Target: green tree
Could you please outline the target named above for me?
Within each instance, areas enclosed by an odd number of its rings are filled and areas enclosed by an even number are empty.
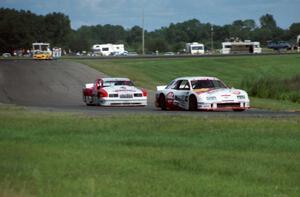
[[[168,45],[168,44],[165,39],[161,38],[154,38],[152,39],[147,39],[146,45],[147,51],[156,52],[154,51],[165,52],[169,50]]]
[[[49,40],[49,41],[52,45],[53,46],[61,46],[65,47],[67,43],[68,39],[67,41],[68,36],[71,32],[71,27],[69,17],[61,13],[54,13],[56,12],[48,14],[44,17],[45,39]]]
[[[299,34],[300,36],[300,23],[294,23],[289,27],[288,34],[289,38],[292,40],[296,40],[296,38]]]
[[[256,33],[255,37],[262,42],[264,43],[262,44],[266,44],[267,41],[272,40],[280,40],[283,38],[284,38],[285,31],[277,26],[277,24],[273,16],[269,14],[265,14],[267,15],[263,15],[260,19],[261,28],[254,33]]]
[[[277,28],[277,24],[273,16],[274,15],[268,14],[261,16],[260,19],[261,28],[270,29],[268,30],[273,30]]]

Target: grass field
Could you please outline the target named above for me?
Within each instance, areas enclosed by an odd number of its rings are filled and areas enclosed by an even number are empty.
[[[199,58],[162,59],[141,59],[97,60],[75,60],[77,61],[90,66],[111,76],[123,76],[128,77],[134,81],[139,86],[154,90],[155,90],[156,86],[168,83],[174,78],[182,76],[214,76],[220,78],[228,85],[237,88],[241,88],[242,82],[245,79],[255,79],[261,76],[270,76],[282,79],[289,79],[300,74],[300,55],[279,55],[277,56],[253,56],[231,57]],[[264,108],[268,107],[275,110],[281,110],[283,109],[300,111],[300,104],[286,101],[282,102],[278,102],[275,100],[268,100],[255,98],[251,105],[260,108]]]
[[[234,196],[295,197],[300,196],[300,121],[299,117],[289,118],[233,118],[221,117],[212,119],[186,116],[120,116],[88,117],[83,115],[75,114],[30,112],[20,108],[0,106],[0,196],[10,197],[45,196],[108,196],[140,196],[203,196],[230,197]]]
[[[157,84],[164,84],[177,77],[184,76],[215,76],[221,79],[230,86],[240,86],[243,78],[251,76],[264,75],[269,75],[276,76],[280,78],[285,78],[294,76],[300,73],[300,55],[284,55],[280,56],[258,56],[226,57],[204,58],[191,58],[169,59],[130,59],[108,60],[75,60],[88,65],[103,72],[112,76],[127,76],[133,80],[139,85],[154,90]]]

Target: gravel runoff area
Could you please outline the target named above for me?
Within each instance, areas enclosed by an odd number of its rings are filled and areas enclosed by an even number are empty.
[[[31,110],[74,112],[80,112],[93,115],[144,114],[181,115],[216,116],[223,115],[228,116],[275,116],[291,116],[300,115],[300,113],[282,112],[274,112],[263,110],[252,109],[245,112],[195,112],[179,111],[163,112],[159,109],[155,108],[154,103],[154,92],[149,90],[148,107],[114,107],[86,106],[82,101],[82,88],[85,82],[92,82],[97,78],[104,77],[106,75],[87,66],[75,62],[59,60],[47,61],[23,60],[0,60],[0,103],[9,104],[14,104],[27,107]]]

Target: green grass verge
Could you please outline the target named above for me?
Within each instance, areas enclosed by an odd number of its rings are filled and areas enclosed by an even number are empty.
[[[294,77],[289,79],[281,79],[277,77],[271,76],[246,77],[242,82],[242,88],[246,90],[250,95],[262,98],[267,98],[279,100],[286,100],[291,101],[295,103],[299,103],[300,105],[300,75],[298,75]]]
[[[300,144],[299,117],[289,118],[228,118],[224,117],[214,118],[199,118],[187,116],[124,116],[88,117],[81,115],[74,115],[59,113],[33,113],[20,108],[0,107],[0,196],[116,196],[215,196],[219,197],[246,196],[264,196],[268,197],[281,196],[298,197],[300,193],[299,183],[300,179]]]
[[[299,112],[300,110],[300,104],[298,103],[294,103],[290,101],[285,101],[272,99],[268,99],[252,97],[250,99],[251,102],[251,106],[254,108],[261,109],[265,109],[275,111],[284,111],[295,112]]]
[[[76,61],[87,65],[111,76],[123,76],[128,77],[134,81],[139,86],[154,90],[156,86],[166,84],[176,77],[185,76],[214,76],[219,78],[224,81],[227,85],[237,88],[241,88],[242,81],[246,78],[256,78],[259,76],[269,76],[276,77],[280,79],[288,79],[300,74],[299,64],[300,60],[300,55],[283,55],[273,56],[252,56],[230,57],[200,58],[161,59],[133,59],[105,60],[76,60]],[[274,110],[285,109],[299,111],[300,109],[300,104],[291,102],[277,102],[273,100],[265,99],[253,99],[252,106],[260,108],[270,108]]]
[[[184,76],[214,76],[221,79],[230,86],[240,86],[242,80],[247,76],[269,75],[281,78],[288,78],[300,73],[299,65],[300,55],[284,55],[280,56],[253,56],[231,57],[201,58],[160,59],[130,59],[108,60],[90,60],[75,60],[88,65],[111,76],[126,76],[135,81],[139,85],[154,90],[157,84],[164,84],[177,77]]]

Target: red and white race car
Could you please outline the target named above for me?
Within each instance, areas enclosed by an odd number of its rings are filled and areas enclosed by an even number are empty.
[[[225,110],[244,111],[250,107],[250,103],[248,95],[246,91],[232,88],[228,88],[224,83],[217,78],[213,77],[182,77],[176,79],[172,81],[166,86],[157,86],[156,99],[156,106],[164,110],[169,109],[180,108],[193,111],[198,110]]]
[[[83,101],[88,105],[116,106],[147,106],[147,91],[144,89],[139,89],[134,86],[133,82],[126,78],[102,78],[96,80],[95,83],[89,83],[84,85],[83,92]]]

